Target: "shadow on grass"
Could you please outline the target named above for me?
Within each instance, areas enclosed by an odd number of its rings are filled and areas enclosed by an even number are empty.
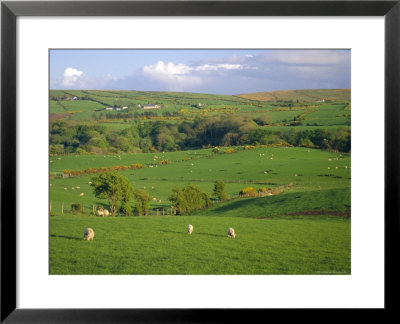
[[[190,235],[194,235],[203,235],[217,237],[225,237],[225,235],[221,235],[206,233],[192,232],[194,233]],[[172,231],[168,230],[161,230],[161,232],[170,233],[172,233],[184,235],[189,235],[185,232]]]
[[[60,238],[72,240],[79,240],[77,241],[83,240],[83,237],[81,238],[66,236],[62,235],[58,235],[50,234],[50,237]]]
[[[304,192],[285,192],[284,194],[255,198],[236,199],[210,209],[215,213],[223,213],[221,214],[232,212],[245,213],[250,213],[254,214],[258,211],[264,215],[271,216],[294,212],[299,212],[305,210],[325,210],[341,212],[345,212],[349,209],[346,204],[346,203],[350,201],[350,189],[326,189],[324,190],[320,190]]]

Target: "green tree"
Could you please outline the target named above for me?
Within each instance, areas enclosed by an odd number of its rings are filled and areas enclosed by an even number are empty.
[[[217,180],[214,185],[214,195],[221,201],[225,201],[228,197],[225,190],[226,185],[225,184],[222,180]]]
[[[134,196],[136,201],[135,206],[139,216],[146,215],[148,214],[149,205],[151,198],[149,194],[149,193],[142,189],[136,189],[134,193]]]
[[[104,172],[97,176],[93,177],[91,186],[92,186],[94,191],[94,195],[98,198],[103,199],[107,199],[110,207],[110,211],[113,217],[119,208],[128,204],[131,199],[133,195],[133,188],[128,179],[121,175],[116,172]]]
[[[210,196],[206,193],[201,191],[199,187],[191,185],[189,185],[181,189],[179,188],[174,188],[172,193],[169,199],[172,207],[176,210],[178,214],[181,214],[206,207],[210,205],[211,201]]]

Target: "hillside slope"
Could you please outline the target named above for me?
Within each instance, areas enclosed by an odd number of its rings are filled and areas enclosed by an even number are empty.
[[[280,100],[285,101],[290,100],[302,102],[305,101],[316,101],[324,99],[327,100],[350,100],[351,96],[351,89],[314,89],[312,90],[289,90],[281,91],[263,92],[259,92],[247,94],[241,94],[237,95],[238,97],[252,100],[265,101],[276,101]]]

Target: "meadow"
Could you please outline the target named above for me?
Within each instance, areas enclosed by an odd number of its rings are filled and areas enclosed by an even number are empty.
[[[103,124],[109,119],[114,122],[109,127],[120,129],[129,127],[129,122],[135,120],[165,120],[171,122],[216,116],[220,114],[249,115],[256,117],[266,113],[270,119],[269,127],[276,127],[285,131],[290,121],[296,120],[301,121],[301,125],[307,125],[311,127],[336,125],[349,126],[351,114],[350,108],[350,92],[348,88],[341,90],[306,90],[270,92],[235,96],[186,93],[132,91],[72,91],[50,90],[50,119],[60,119],[82,121],[92,124],[94,123]],[[142,105],[155,104],[160,105],[161,109],[144,110],[137,106]],[[115,110],[107,111],[106,107],[124,107],[128,107],[127,111]],[[77,96],[79,100],[72,100],[72,96]],[[321,103],[321,99],[327,100]],[[121,112],[125,115],[120,116]]]
[[[300,219],[258,219],[235,217],[160,216],[103,218],[86,216],[65,216],[50,216],[50,274],[57,274],[282,274],[350,274],[350,220],[338,217],[316,216]],[[91,226],[95,232],[94,241],[82,241],[83,228]],[[235,239],[227,238],[226,229],[233,225],[238,233]],[[195,225],[193,235],[186,234],[185,229],[188,223]]]
[[[50,247],[49,254],[50,274],[323,274],[351,274],[351,154],[314,147],[257,144],[253,146],[240,145],[220,147],[218,152],[213,147],[171,151],[154,151],[147,153],[134,153],[124,152],[51,154],[49,158],[50,220]],[[295,131],[349,129],[351,117],[349,92],[345,90],[316,90],[233,96],[181,93],[122,91],[58,91],[50,91],[50,120],[66,120],[73,125],[78,122],[89,125],[96,125],[116,131],[128,129],[133,121],[163,120],[172,123],[224,114],[257,116],[268,113],[269,123],[258,127],[288,134]],[[148,216],[138,216],[133,212],[130,216],[100,217],[94,215],[93,210],[101,206],[109,208],[107,200],[95,197],[90,183],[95,173],[85,173],[71,177],[70,172],[130,165],[140,164],[141,168],[121,170],[117,172],[127,178],[134,188],[146,190],[151,196]],[[211,206],[180,215],[174,215],[169,199],[173,188],[182,188],[188,185],[195,185],[212,198]],[[242,197],[238,192],[248,187],[269,189],[274,194],[258,197]],[[228,201],[219,202],[213,191],[216,180],[225,182]],[[123,118],[114,118],[120,111],[105,112],[105,106],[129,106]],[[163,107],[147,115],[137,105],[158,104]],[[83,230],[92,227],[96,233],[93,241],[83,241]],[[235,239],[227,237],[227,227],[234,227],[237,235]],[[75,215],[71,204],[80,204],[83,210]],[[194,230],[192,236],[186,233],[187,224],[193,224]],[[322,95],[326,98],[326,102],[318,102]],[[78,96],[79,100],[71,100],[72,96]]]
[[[121,160],[116,156],[65,156],[50,165],[53,171],[69,168],[82,169],[90,166],[95,167],[137,163],[143,163],[144,169],[121,171],[131,182],[135,188],[145,188],[157,201],[151,201],[152,216],[111,217],[103,218],[92,215],[92,205],[108,206],[106,201],[95,198],[89,186],[90,176],[50,179],[53,214],[50,218],[50,274],[57,274],[350,274],[350,157],[325,151],[302,148],[260,148],[249,151],[244,150],[231,154],[213,154],[210,149],[186,152],[166,152],[159,157],[171,161],[166,165],[150,168],[154,163],[155,154],[121,155]],[[231,199],[223,203],[217,203],[209,208],[178,216],[170,215],[168,198],[173,187],[182,187],[188,184],[195,184],[212,196],[215,179],[223,180]],[[245,187],[252,186],[257,189],[264,186],[274,188],[293,182],[293,187],[286,189],[278,195],[255,198],[237,198],[238,192]],[[91,226],[95,231],[95,241],[82,241],[83,230]],[[69,209],[72,203],[81,203],[86,206],[83,214],[73,215]],[[234,227],[238,236],[234,239],[228,238],[226,232],[228,227]],[[189,222],[194,225],[194,234],[186,235],[186,226]],[[64,202],[64,214],[59,210]]]

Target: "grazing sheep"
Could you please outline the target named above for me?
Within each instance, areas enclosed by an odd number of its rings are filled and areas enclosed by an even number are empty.
[[[235,230],[232,228],[228,228],[228,229],[227,233],[228,237],[232,237],[235,238]]]
[[[106,209],[104,209],[103,212],[104,217],[107,217],[109,215],[109,211]]]
[[[104,216],[104,214],[103,210],[97,210],[97,215],[100,216]]]
[[[67,188],[64,188],[64,190],[67,190]]]
[[[80,187],[78,186],[75,188],[80,189]]]
[[[87,183],[90,185],[93,183],[91,182]]]
[[[75,190],[75,188],[73,187],[70,189]]]
[[[187,227],[187,232],[188,234],[192,234],[193,230],[193,225],[189,224]]]
[[[95,234],[94,233],[93,229],[91,228],[86,228],[84,231],[84,240],[93,240]]]
[[[84,193],[80,193],[80,196],[84,196]]]

